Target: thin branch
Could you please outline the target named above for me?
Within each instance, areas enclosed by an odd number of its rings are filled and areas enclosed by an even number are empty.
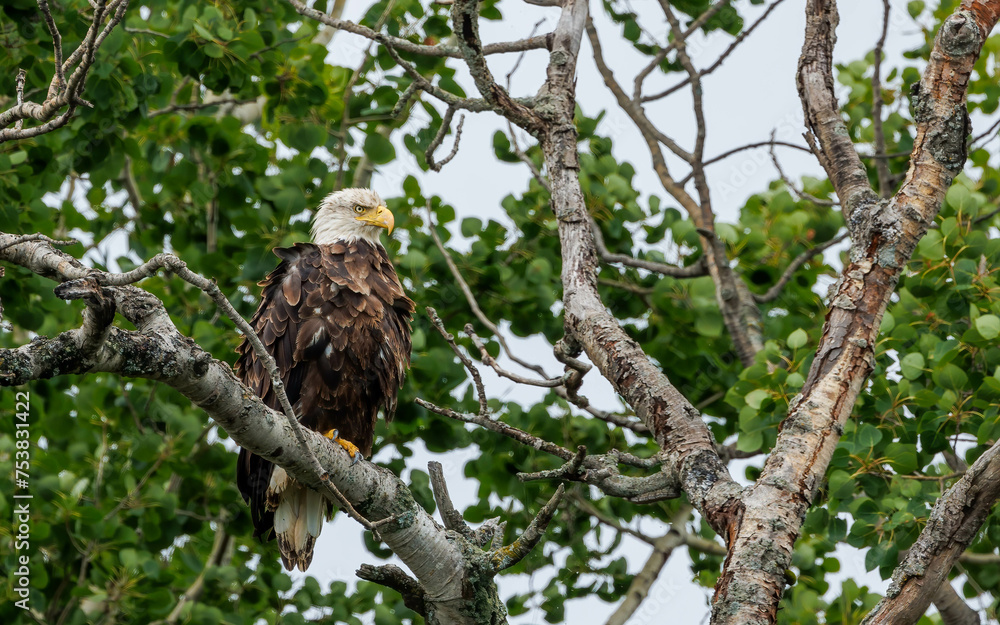
[[[455,112],[455,107],[449,106],[446,111],[439,129],[437,133],[425,152],[425,158],[428,165],[433,171],[438,172],[457,155],[459,147],[465,116],[460,116],[455,135],[454,145],[449,155],[439,162],[434,161],[434,152],[439,147],[450,128],[451,122]]]
[[[436,57],[462,58],[462,54],[457,47],[443,44],[431,46],[415,43],[405,39],[386,35],[359,24],[346,20],[336,19],[297,0],[287,0],[299,14],[324,24],[334,29],[352,33],[407,53]],[[510,53],[546,48],[552,35],[542,35],[516,41],[488,44],[482,47],[482,55]]]
[[[221,98],[215,101],[186,104],[173,104],[165,108],[149,112],[147,118],[152,118],[180,111],[195,111],[213,107],[229,105],[238,106],[251,103],[257,101],[254,99]]]
[[[956,591],[946,578],[941,584],[932,601],[940,614],[944,625],[980,625],[981,622],[978,613],[969,606]]]
[[[53,42],[55,73],[55,83],[57,93],[63,91],[66,87],[66,82],[63,65],[62,41],[61,36],[54,20],[47,0],[38,0],[38,4]]]
[[[378,565],[362,564],[355,573],[359,578],[385,586],[399,592],[406,607],[423,616],[427,617],[427,607],[425,601],[425,592],[421,585],[400,568],[394,564]]]
[[[39,0],[39,7],[53,40],[55,68],[45,99],[42,103],[23,101],[23,82],[16,81],[17,105],[0,113],[0,142],[36,137],[61,127],[67,123],[79,105],[92,106],[81,97],[86,85],[86,79],[95,59],[95,53],[107,36],[124,17],[130,0],[114,0],[109,6],[106,0],[99,0],[93,4],[94,11],[90,26],[81,43],[68,59],[63,60],[61,37],[52,17],[47,0]],[[43,123],[30,128],[23,128],[23,121],[30,119]],[[75,65],[77,66],[67,80],[65,73]],[[6,128],[13,124],[14,128]]]
[[[436,246],[444,258],[453,277],[459,286],[476,318],[491,331],[509,358],[517,364],[530,370],[534,371],[544,378],[548,378],[543,369],[538,365],[522,360],[513,353],[499,329],[482,311],[469,286],[462,276],[450,254],[444,246],[437,232],[429,202],[426,206],[429,230]]]
[[[665,46],[661,48],[653,58],[634,78],[632,100],[637,103],[641,101],[643,84],[645,80],[649,75],[666,57],[676,47],[678,40],[674,39]],[[690,23],[687,29],[683,33],[683,39],[687,38],[703,25],[720,10],[730,4],[730,0],[720,0],[705,11],[697,18]]]
[[[874,67],[872,79],[873,100],[872,117],[876,154],[884,154],[887,150],[882,118],[883,100],[881,78],[881,67],[883,59],[883,50],[887,36],[890,18],[890,0],[883,0],[883,24],[881,34],[874,50]],[[887,160],[879,157],[875,162],[879,190],[882,197],[889,197],[893,194],[890,184],[890,173]]]
[[[510,138],[512,150],[519,159],[528,166],[533,176],[539,184],[551,194],[551,188],[548,181],[544,177],[539,169],[531,159],[519,146],[513,126],[509,120],[507,122]]]
[[[15,239],[0,246],[0,251],[3,251],[10,247],[28,242],[37,241],[43,241],[54,246],[67,246],[80,243],[77,239],[57,240],[53,239],[45,235],[44,234],[31,234],[19,236]]]
[[[763,147],[772,147],[777,146],[790,148],[813,155],[812,150],[807,147],[787,142],[775,140],[772,133],[772,139],[768,141],[757,142],[734,148],[704,161],[703,165],[707,166],[725,159],[737,153],[748,150]],[[680,181],[682,184],[687,182],[690,178],[690,175]]]
[[[493,572],[496,573],[516,565],[538,544],[544,534],[545,530],[553,517],[566,488],[560,483],[556,491],[546,504],[537,514],[522,534],[511,545],[491,551],[491,563]]]
[[[767,19],[773,10],[777,8],[785,0],[777,0],[768,7],[758,20],[753,23],[749,28],[740,33],[732,43],[712,65],[705,69],[700,71],[700,75],[703,77],[712,73],[721,66],[726,59],[755,29]],[[691,79],[689,77],[659,93],[649,96],[643,96],[638,100],[642,103],[654,101],[667,97],[690,83]]]
[[[662,275],[678,278],[690,278],[708,275],[708,269],[704,255],[691,265],[682,267],[633,257],[628,255],[612,253],[607,249],[602,232],[595,220],[591,219],[592,229],[596,248],[602,261],[608,263],[614,263],[649,271]]]
[[[753,296],[758,303],[763,303],[772,301],[778,297],[784,288],[791,279],[796,271],[812,258],[820,254],[829,248],[845,240],[849,236],[846,231],[841,234],[828,241],[816,246],[801,253],[790,263],[777,282],[763,294]]]
[[[522,384],[546,388],[552,388],[565,385],[569,375],[568,373],[561,377],[557,378],[542,379],[540,380],[521,376],[503,369],[497,362],[488,352],[482,340],[475,332],[474,327],[470,324],[466,324],[464,331],[472,340],[474,344],[479,350],[482,362],[493,369],[500,376],[509,379],[517,383]]]
[[[780,164],[773,145],[769,149],[771,159],[782,181],[793,193],[799,197],[807,200],[817,206],[829,207],[839,205],[839,202],[818,198],[797,188],[785,173]],[[772,140],[776,132],[772,131]],[[811,154],[813,150],[809,150]]]
[[[426,307],[426,311],[434,326],[446,341],[468,371],[472,377],[479,403],[479,414],[481,417],[488,418],[489,411],[486,393],[479,371],[461,348],[456,344],[454,336],[447,331],[442,322],[435,309],[431,307]]]
[[[445,480],[441,463],[434,461],[429,461],[428,468],[430,482],[436,503],[445,527],[468,537],[473,532],[464,520],[463,516],[454,506]]]

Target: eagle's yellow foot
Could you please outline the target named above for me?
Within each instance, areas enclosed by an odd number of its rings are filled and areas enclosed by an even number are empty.
[[[336,428],[323,434],[326,437],[343,447],[352,458],[352,466],[358,462],[363,457],[358,447],[348,440],[339,438],[339,432]]]

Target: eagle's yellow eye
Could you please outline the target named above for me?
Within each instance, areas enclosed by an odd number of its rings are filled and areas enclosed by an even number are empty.
[[[364,212],[365,212],[365,208],[363,206],[359,205],[355,205],[354,210],[356,213],[360,214]]]

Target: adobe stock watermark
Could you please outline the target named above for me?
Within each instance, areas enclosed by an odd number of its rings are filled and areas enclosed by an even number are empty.
[[[32,497],[29,491],[31,450],[30,433],[30,394],[26,392],[17,392],[15,398],[16,403],[14,417],[16,443],[13,500],[13,536],[17,565],[12,574],[13,590],[15,595],[20,598],[15,600],[15,606],[25,610],[29,610],[30,558],[28,551],[30,546],[30,501]]]

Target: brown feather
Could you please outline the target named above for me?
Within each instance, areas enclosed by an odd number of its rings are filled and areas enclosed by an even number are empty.
[[[397,393],[410,360],[410,318],[416,306],[406,295],[385,250],[379,245],[360,240],[327,245],[303,244],[273,250],[283,262],[260,283],[263,288],[261,303],[250,323],[275,359],[289,398],[302,425],[321,432],[337,429],[340,437],[355,444],[365,456],[371,455],[375,422],[380,409],[388,421],[395,409]],[[292,494],[292,485],[274,493],[271,481],[274,465],[241,449],[237,475],[239,488],[250,507],[256,535],[266,539],[275,537],[275,512]],[[304,530],[308,519],[282,516],[282,525],[288,529],[277,537],[285,568],[309,566],[316,536]],[[267,374],[247,340],[239,346],[236,370],[241,379],[273,409],[281,410]],[[294,494],[303,499],[288,500],[288,508],[280,508],[281,515],[305,513],[304,495]],[[326,500],[319,509],[327,516],[333,509]],[[317,527],[313,518],[308,527]]]

